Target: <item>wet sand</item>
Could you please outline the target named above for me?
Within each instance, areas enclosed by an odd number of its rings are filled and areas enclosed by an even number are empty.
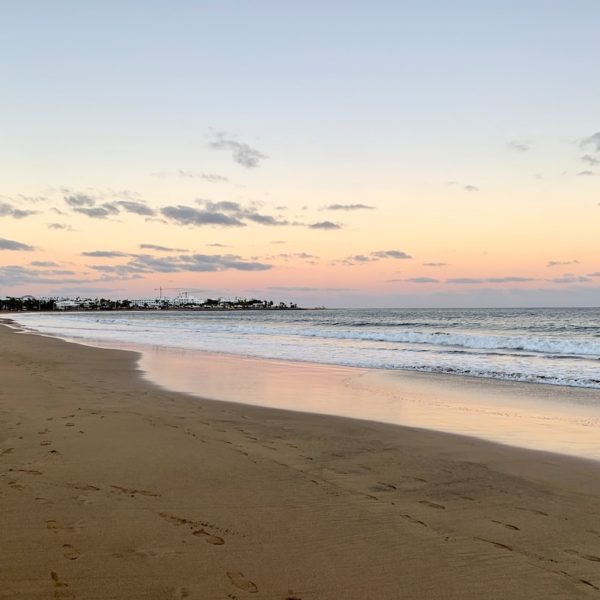
[[[600,598],[600,463],[497,445],[466,437],[385,424],[199,399],[155,386],[141,378],[134,353],[91,348],[39,336],[18,334],[0,325],[0,598],[159,599],[226,599],[260,598],[278,600],[364,599],[497,599]]]

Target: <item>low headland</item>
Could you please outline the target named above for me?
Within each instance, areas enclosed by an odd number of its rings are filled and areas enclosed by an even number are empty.
[[[207,311],[247,310],[260,310],[264,311],[273,310],[300,310],[297,304],[293,302],[277,302],[254,298],[236,298],[232,300],[217,298],[198,299],[185,293],[172,298],[164,297],[161,292],[159,297],[120,299],[81,297],[36,297],[29,295],[18,297],[8,297],[0,298],[0,311],[10,312],[69,311],[107,311],[130,310],[184,310]]]

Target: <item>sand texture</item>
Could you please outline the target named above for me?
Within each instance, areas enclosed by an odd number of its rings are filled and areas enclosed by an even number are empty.
[[[135,369],[136,354],[90,348],[38,336],[19,334],[0,326],[0,599],[238,600],[418,599],[553,599],[600,598],[600,464],[551,454],[514,449],[468,438],[408,428],[203,400],[163,390],[144,381]]]

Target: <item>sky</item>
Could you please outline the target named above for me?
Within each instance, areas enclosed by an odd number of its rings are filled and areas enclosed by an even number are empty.
[[[0,296],[33,295],[142,298],[186,292],[197,297],[254,297],[332,307],[597,306],[600,302],[600,85],[598,74],[600,5],[596,0],[412,1],[339,1],[294,3],[277,1],[22,0],[2,3],[0,39]]]

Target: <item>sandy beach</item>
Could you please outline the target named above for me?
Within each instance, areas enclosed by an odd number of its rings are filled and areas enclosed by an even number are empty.
[[[141,378],[135,353],[86,347],[51,338],[21,334],[0,325],[0,597],[10,599],[227,599],[260,598],[278,600],[362,599],[497,599],[600,598],[600,463],[484,442],[473,438],[378,423],[205,400],[160,388]]]

